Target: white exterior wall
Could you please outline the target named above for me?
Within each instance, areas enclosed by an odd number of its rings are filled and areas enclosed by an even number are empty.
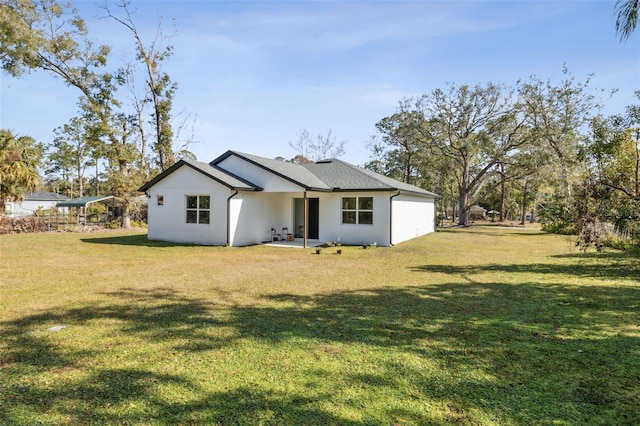
[[[227,231],[227,198],[233,193],[229,189],[187,166],[183,166],[149,189],[148,216],[148,239],[153,240],[210,245],[226,245]],[[210,224],[186,224],[186,195],[209,195],[211,203]],[[157,205],[157,195],[163,195],[164,205]]]
[[[24,200],[20,203],[14,202],[8,203],[5,207],[5,212],[10,216],[30,216],[35,214],[36,210],[41,209],[48,209],[55,208],[57,203],[63,199],[56,201],[30,200]]]
[[[389,192],[340,192],[338,193],[322,193],[318,194],[320,211],[319,234],[320,241],[334,242],[339,239],[344,244],[350,245],[371,244],[375,243],[379,246],[389,246],[389,197],[393,194]],[[373,225],[342,224],[342,197],[373,197]]]
[[[242,246],[262,243],[271,240],[271,228],[275,228],[277,233],[281,232],[283,226],[287,226],[292,231],[293,197],[288,193],[240,192],[231,199],[230,216],[231,242],[231,246]]]
[[[430,233],[435,231],[435,200],[402,194],[392,198],[392,239],[391,243],[395,244]]]

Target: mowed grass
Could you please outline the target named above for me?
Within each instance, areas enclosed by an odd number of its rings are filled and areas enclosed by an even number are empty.
[[[317,256],[314,249],[254,247],[238,248],[206,247],[151,242],[141,233],[41,234],[0,236],[0,425],[67,424],[354,425],[496,424],[501,425],[640,424],[640,260],[620,252],[580,253],[568,238],[520,230],[473,228],[445,230],[390,248],[343,247],[342,256],[330,247]]]

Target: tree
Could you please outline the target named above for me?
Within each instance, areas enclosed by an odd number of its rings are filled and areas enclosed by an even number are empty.
[[[25,193],[37,189],[40,179],[38,168],[42,155],[43,147],[32,138],[27,136],[15,136],[10,130],[0,129],[0,209],[4,210],[5,202],[14,201],[20,201]]]
[[[419,134],[415,134],[415,139],[410,142],[407,136],[402,137],[396,131],[390,126],[386,126],[399,118],[399,113],[378,122],[384,126],[377,126],[380,132],[385,132],[382,138],[373,135],[367,145],[371,153],[370,160],[363,167],[370,170],[401,181],[407,182],[419,187],[436,192],[439,196],[440,210],[445,213],[456,197],[455,190],[450,186],[454,178],[451,172],[452,168],[448,158],[430,154],[425,147]],[[414,127],[415,123],[406,122],[402,124],[395,122],[409,133],[409,127]]]
[[[616,32],[620,37],[623,42],[628,39],[637,26],[638,14],[640,7],[640,0],[617,0],[615,6],[618,12],[616,22]]]
[[[468,211],[482,188],[496,172],[497,166],[510,160],[518,150],[528,142],[531,136],[525,125],[524,118],[519,109],[519,104],[513,102],[513,92],[493,83],[473,87],[450,85],[448,90],[437,89],[417,100],[414,107],[423,118],[415,123],[425,143],[425,148],[431,155],[444,158],[451,167],[457,185],[459,208],[459,224],[465,226],[469,225]]]
[[[583,242],[588,243],[598,241],[600,236],[595,222],[612,223],[617,234],[640,243],[640,105],[627,106],[625,114],[608,117],[595,117],[592,121],[592,134],[586,149],[586,154],[591,162],[590,172],[580,185],[584,195],[577,202]],[[592,203],[586,203],[583,199],[592,199]],[[636,92],[638,99],[640,99],[640,92]]]
[[[488,182],[485,189],[478,197],[478,202],[493,210],[498,210],[499,214],[498,218],[500,222],[506,221],[508,216],[511,220],[519,216],[522,224],[524,224],[527,210],[535,205],[536,197],[541,180],[539,169],[543,165],[544,157],[536,148],[535,141],[532,140],[506,161],[502,162],[496,166],[496,173]]]
[[[151,121],[155,137],[154,149],[160,170],[165,170],[177,161],[173,145],[173,133],[170,121],[173,97],[177,87],[166,73],[161,71],[161,63],[172,55],[172,46],[162,46],[160,43],[162,39],[162,32],[159,24],[154,40],[147,46],[143,41],[133,20],[128,1],[123,1],[116,6],[121,8],[125,16],[121,18],[112,13],[108,2],[105,2],[103,7],[110,17],[128,29],[134,37],[137,60],[143,64],[145,71],[145,93],[141,96],[136,95],[133,67],[128,67],[121,71],[120,75],[128,84],[134,98],[134,106],[137,112],[138,126],[142,142],[141,153],[143,168],[147,168],[144,160],[146,141],[143,113],[146,104],[150,103],[152,107]]]
[[[298,163],[308,163],[314,161],[331,158],[335,158],[339,157],[345,153],[344,145],[345,141],[336,142],[336,137],[332,135],[332,131],[328,130],[327,135],[319,134],[314,138],[309,131],[305,128],[300,133],[295,141],[289,143],[290,147],[294,149],[297,153],[296,157],[292,161]]]
[[[60,78],[68,85],[78,88],[86,98],[98,103],[101,95],[106,95],[101,89],[100,81],[112,79],[108,73],[98,73],[106,64],[110,49],[107,45],[96,46],[88,37],[88,32],[84,21],[73,8],[66,4],[61,4],[54,0],[3,0],[0,17],[2,19],[1,34],[3,40],[0,56],[3,69],[12,76],[18,76],[31,69],[42,69]]]
[[[417,165],[420,159],[420,154],[424,152],[421,136],[416,125],[421,119],[420,113],[416,110],[410,109],[410,100],[402,100],[399,112],[396,113],[379,121],[376,125],[378,132],[382,134],[382,140],[391,150],[387,152],[387,167],[391,164],[395,163],[399,176],[392,176],[401,181],[412,184],[415,179]],[[387,175],[394,174],[391,170],[387,170]]]
[[[110,47],[105,45],[96,46],[89,38],[85,23],[76,10],[69,5],[59,3],[55,0],[3,0],[0,10],[0,64],[5,72],[16,77],[31,69],[41,69],[64,81],[67,85],[80,91],[79,103],[84,120],[88,121],[92,140],[102,140],[106,148],[102,151],[108,163],[107,177],[112,180],[109,184],[122,208],[122,226],[128,227],[128,208],[131,204],[132,197],[145,175],[139,172],[139,164],[145,164],[144,150],[140,157],[136,148],[136,130],[144,125],[143,121],[122,110],[122,103],[118,98],[118,91],[124,83],[120,73],[109,72],[106,68]],[[137,59],[144,63],[149,77],[147,84],[154,107],[152,117],[155,121],[156,139],[154,146],[161,167],[167,167],[175,158],[171,145],[172,132],[169,123],[171,101],[175,87],[167,76],[159,70],[158,63],[169,56],[170,50],[155,49],[155,43],[149,50],[144,47],[126,9],[127,17],[119,22],[129,25],[137,41],[136,50]]]
[[[120,174],[118,181],[131,183],[129,170],[131,159],[128,151],[128,141],[118,125],[127,120],[117,111],[122,105],[116,98],[118,82],[112,73],[105,70],[110,49],[106,44],[95,47],[89,37],[85,23],[76,10],[65,4],[61,4],[54,0],[7,0],[3,3],[2,24],[2,33],[8,43],[1,52],[2,67],[12,75],[16,76],[28,69],[36,68],[44,70],[80,91],[79,105],[87,121],[92,123],[91,127],[92,137],[96,139],[105,139],[110,146],[105,151],[111,166]],[[128,228],[128,204],[136,186],[115,185],[120,190],[115,194],[123,208],[123,227]],[[7,21],[5,17],[11,17],[14,21]]]
[[[561,197],[566,197],[569,204],[571,200],[572,177],[579,163],[578,154],[580,144],[583,138],[582,132],[589,122],[593,111],[597,106],[595,97],[589,88],[590,78],[583,82],[576,81],[565,66],[563,70],[563,79],[558,83],[548,79],[544,81],[534,77],[528,81],[520,84],[519,95],[525,107],[527,123],[533,130],[536,139],[549,148],[555,157],[555,170],[559,171]]]
[[[54,131],[56,135],[53,142],[49,145],[50,153],[48,157],[52,166],[51,171],[59,170],[63,171],[63,176],[73,170],[77,184],[77,196],[81,198],[84,194],[84,174],[87,167],[95,165],[96,160],[94,154],[94,150],[100,150],[101,141],[92,139],[87,129],[88,123],[84,122],[81,117],[74,117],[66,124],[58,128]],[[73,197],[74,194],[67,194]]]

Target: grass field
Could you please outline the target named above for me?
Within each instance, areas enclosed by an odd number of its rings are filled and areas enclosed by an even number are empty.
[[[0,424],[203,424],[236,425],[385,425],[465,424],[528,425],[640,424],[640,260],[619,252],[581,253],[568,238],[521,230],[471,228],[445,230],[390,248],[343,247],[342,256],[329,247],[316,256],[315,250],[265,247],[230,248],[190,246],[147,241],[145,234],[113,232],[83,234],[69,233],[0,236]]]

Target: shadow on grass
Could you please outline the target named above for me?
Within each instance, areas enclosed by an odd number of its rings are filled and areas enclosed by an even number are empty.
[[[123,235],[104,237],[81,238],[82,242],[93,244],[118,245],[148,247],[187,247],[194,246],[194,244],[178,243],[168,242],[164,241],[150,240],[147,238],[147,234],[135,234],[133,235]]]
[[[209,424],[213,425],[294,424],[335,424],[355,426],[354,422],[338,418],[328,413],[305,409],[307,398],[252,388],[240,388],[225,392],[208,392],[200,390],[194,383],[176,375],[152,373],[144,370],[120,368],[98,370],[87,378],[77,383],[56,386],[48,389],[19,385],[9,389],[11,393],[6,401],[11,403],[11,412],[35,413],[57,411],[67,420],[56,424]],[[169,386],[187,395],[169,403],[159,388]],[[37,416],[26,416],[27,422],[14,420],[9,414],[2,417],[7,424],[39,424]],[[310,419],[313,423],[306,423],[304,419]],[[11,399],[11,394],[21,396]]]
[[[351,397],[350,404],[365,410],[369,392],[396,395],[408,404],[391,405],[368,422],[374,424],[389,424],[399,417],[407,424],[478,423],[478,412],[495,423],[639,424],[640,420],[640,391],[638,387],[640,348],[637,326],[640,322],[640,287],[542,285],[528,281],[518,285],[453,282],[446,284],[401,288],[379,288],[314,296],[285,294],[270,296],[254,306],[230,306],[185,296],[171,289],[140,290],[128,288],[106,294],[104,304],[59,309],[0,324],[4,349],[0,361],[5,380],[1,387],[0,417],[10,424],[46,422],[77,423],[333,424],[350,425],[362,424],[323,408],[345,391],[326,382],[334,374],[322,359],[338,362],[343,351],[354,346],[365,348],[361,360],[344,359],[340,373],[343,381],[365,395]],[[204,389],[193,376],[145,368],[139,360],[134,368],[97,365],[87,369],[86,364],[114,349],[71,350],[47,336],[32,332],[59,322],[94,331],[103,323],[132,342],[147,342],[184,354],[212,353],[249,342],[265,343],[275,351],[293,342],[318,362],[296,380],[307,380],[314,395],[299,391],[284,392],[265,384],[253,387],[241,386],[213,391]],[[87,373],[51,386],[38,378],[63,369],[82,369]],[[441,404],[447,410],[438,421],[423,408],[428,404]],[[182,397],[166,397],[160,389],[169,387]],[[283,372],[272,371],[279,381],[294,380]],[[547,273],[545,267],[533,265],[534,272]],[[439,366],[437,371],[424,368],[429,362]],[[355,362],[362,363],[356,371],[351,367]]]
[[[555,277],[574,276],[589,278],[598,278],[608,280],[627,280],[640,285],[640,261],[629,253],[615,251],[604,253],[577,253],[552,256],[561,259],[570,259],[575,261],[571,263],[547,263],[513,264],[457,265],[436,265],[430,264],[414,267],[415,271],[443,273],[447,274],[468,276],[469,274],[489,272],[498,272],[512,274],[536,274],[551,275]]]
[[[512,274],[517,274],[522,273],[552,275],[555,277],[570,276],[575,276],[587,278],[596,278],[620,280],[628,280],[632,282],[639,282],[640,270],[640,266],[628,264],[621,265],[621,267],[604,267],[600,265],[576,264],[572,264],[564,265],[539,263],[537,264],[520,264],[504,265],[500,264],[492,265],[472,265],[462,266],[440,265],[427,265],[414,267],[414,270],[420,272],[430,272],[452,274],[456,274],[465,276],[487,272],[496,272]]]
[[[494,237],[520,237],[524,236],[531,237],[539,237],[542,235],[546,235],[553,236],[538,229],[529,229],[518,227],[478,226],[473,226],[463,227],[459,226],[451,227],[438,228],[437,232],[456,234],[461,234],[484,235]]]

